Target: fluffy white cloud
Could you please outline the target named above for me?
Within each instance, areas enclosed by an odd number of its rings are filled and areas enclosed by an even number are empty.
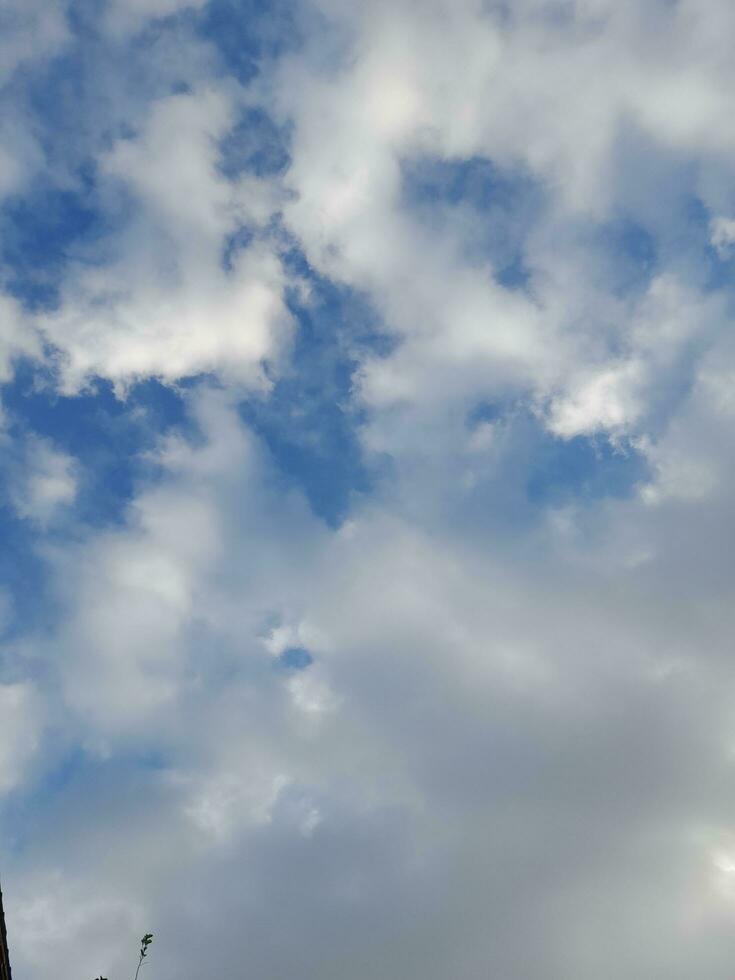
[[[55,449],[47,442],[38,438],[30,438],[16,471],[11,494],[14,507],[19,515],[44,526],[50,523],[62,509],[74,503],[77,490],[77,478],[73,459]]]
[[[636,164],[635,154],[658,154],[658,169],[665,173],[676,159],[699,158],[703,176],[697,188],[708,207],[724,207],[723,156],[735,138],[724,95],[731,70],[722,44],[731,16],[725,4],[715,4],[707,18],[695,17],[690,5],[586,4],[514,3],[510,6],[478,4],[374,4],[364,13],[348,3],[324,2],[321,7],[349,53],[337,60],[319,40],[284,65],[273,100],[280,113],[295,120],[292,166],[286,179],[296,194],[284,214],[313,262],[328,274],[368,292],[399,342],[394,356],[366,365],[366,404],[429,402],[417,410],[429,416],[437,397],[488,398],[507,386],[551,406],[550,428],[563,436],[598,430],[635,432],[641,417],[656,407],[656,376],[640,360],[635,322],[659,304],[649,329],[660,336],[664,356],[670,356],[672,307],[659,302],[662,286],[654,282],[639,312],[615,292],[610,267],[600,269],[587,243],[617,213],[641,215],[668,249],[673,219],[641,199],[641,181],[655,201],[656,177]],[[406,161],[429,156],[450,162],[478,158],[534,175],[550,200],[522,246],[530,277],[526,291],[512,294],[491,279],[498,270],[464,255],[466,225],[421,225],[403,199]],[[692,288],[684,256],[673,259],[665,290],[680,294]],[[692,334],[707,333],[707,302],[696,288],[687,301],[693,312]],[[644,359],[659,357],[656,337],[645,341]],[[718,247],[725,226],[715,225]],[[676,194],[692,191],[681,182]]]
[[[6,382],[12,379],[14,371],[14,361],[22,357],[31,357],[38,356],[41,351],[40,339],[18,303],[9,297],[0,295],[0,381]]]
[[[194,404],[206,438],[197,445],[171,440],[160,449],[165,480],[136,499],[125,528],[95,536],[53,560],[67,619],[52,641],[33,645],[62,684],[64,711],[98,771],[93,782],[70,783],[37,829],[40,851],[54,857],[61,885],[43,885],[22,858],[14,859],[6,889],[21,896],[9,912],[20,973],[73,977],[93,954],[119,964],[142,928],[159,929],[156,968],[164,978],[208,965],[233,972],[245,961],[255,977],[299,968],[305,977],[339,977],[349,961],[352,977],[368,980],[403,962],[408,976],[473,976],[484,962],[514,975],[586,977],[599,948],[608,949],[611,978],[623,959],[634,977],[653,977],[663,967],[682,979],[699,963],[713,976],[726,975],[731,947],[723,931],[733,909],[726,866],[731,819],[723,782],[732,765],[731,691],[727,654],[732,618],[717,522],[726,506],[727,487],[709,484],[707,509],[692,495],[598,505],[594,540],[576,522],[526,530],[522,541],[503,541],[477,528],[429,527],[369,504],[337,533],[321,527],[298,498],[275,489],[268,460],[221,393],[209,393]],[[300,674],[274,669],[273,650],[306,644],[316,662]],[[143,775],[122,760],[154,748],[164,757]],[[96,901],[73,903],[54,913],[47,904],[66,887]],[[73,939],[92,930],[89,949],[75,956]]]
[[[232,123],[234,106],[222,91],[206,90],[196,93],[171,96],[154,104],[141,136],[119,141],[100,161],[104,175],[133,198],[137,214],[113,246],[112,261],[99,267],[82,266],[68,278],[60,308],[42,318],[41,325],[48,339],[60,350],[64,386],[73,392],[95,375],[108,378],[121,386],[151,375],[170,381],[204,372],[216,372],[230,380],[262,386],[264,361],[276,357],[289,329],[289,318],[282,300],[286,277],[273,242],[257,233],[265,228],[277,204],[277,193],[268,182],[244,179],[233,184],[217,171],[217,141]],[[244,227],[257,235],[251,247],[236,252],[228,269],[224,263],[229,237]]]
[[[711,243],[721,255],[726,255],[729,249],[735,240],[735,221],[723,217],[719,217],[712,220],[711,225]]]
[[[0,790],[31,820],[3,864],[15,973],[40,980],[123,973],[140,932],[154,930],[157,976],[231,974],[265,978],[465,980],[490,973],[516,980],[729,978],[735,953],[732,805],[733,736],[731,503],[735,367],[728,264],[732,231],[731,5],[625,1],[318,2],[302,44],[270,63],[246,93],[204,54],[188,90],[159,92],[94,151],[102,206],[129,201],[127,215],[101,241],[95,264],[73,255],[63,272],[59,307],[36,317],[69,397],[99,375],[123,395],[134,380],[216,375],[184,396],[195,434],[162,436],[119,524],[46,535],[59,508],[74,501],[74,465],[49,444],[32,440],[15,505],[35,522],[52,602],[48,621],[4,640]],[[362,414],[355,436],[376,479],[337,528],[319,521],[238,410],[243,390],[268,398],[268,376],[288,367],[285,244],[302,250],[314,271],[366,298],[390,343],[378,354],[338,337],[355,369],[349,407]],[[217,149],[245,104],[265,107],[290,129],[291,165],[275,177],[225,177]],[[483,161],[501,179],[519,176],[529,199],[521,217],[452,196],[439,180],[410,197],[425,165],[471,166]],[[611,451],[639,463],[625,486],[588,487],[572,449]],[[109,6],[118,37],[186,5],[152,1]],[[17,304],[7,301],[4,378],[19,350],[41,357]],[[544,460],[571,439],[569,473],[544,474]],[[509,283],[500,266],[506,238],[524,273]],[[539,471],[564,492],[532,495]],[[251,238],[226,261],[228,242],[245,227]],[[289,665],[288,651],[304,649],[314,662]]]

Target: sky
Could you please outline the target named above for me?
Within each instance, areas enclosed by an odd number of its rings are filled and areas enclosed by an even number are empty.
[[[735,966],[735,539],[733,509],[735,398],[735,6],[728,0],[1,0],[0,30],[0,867],[15,980],[127,980],[143,933],[154,932],[144,979],[227,977],[255,980],[731,980]]]

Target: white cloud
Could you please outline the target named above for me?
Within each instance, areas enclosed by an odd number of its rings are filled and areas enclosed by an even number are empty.
[[[722,217],[718,217],[711,220],[711,242],[714,248],[722,255],[726,255],[729,249],[735,240],[735,220]]]
[[[137,215],[115,245],[116,255],[109,264],[95,267],[80,266],[67,280],[59,309],[40,319],[47,338],[60,349],[64,386],[74,392],[94,375],[105,376],[121,386],[152,375],[170,381],[205,372],[216,372],[230,380],[262,387],[264,361],[278,357],[291,323],[282,298],[287,278],[273,244],[263,232],[278,202],[269,181],[244,180],[233,184],[217,171],[217,141],[232,123],[234,106],[224,93],[208,89],[197,93],[172,96],[155,103],[140,137],[120,141],[100,160],[104,175],[136,200]],[[228,238],[244,226],[257,235],[252,245],[234,255],[230,269],[223,267]]]
[[[36,437],[28,440],[23,459],[17,468],[12,495],[13,503],[18,514],[43,526],[48,525],[62,510],[73,504],[77,491],[77,479],[75,462],[71,457],[55,449],[46,441]]]
[[[2,720],[2,736],[0,740],[0,794],[5,794],[12,790],[25,778],[29,764],[32,760],[38,747],[40,736],[41,706],[33,687],[25,683],[0,684],[0,716]]]
[[[16,896],[8,915],[10,921],[11,949],[14,970],[51,976],[55,971],[61,975],[72,975],[76,970],[91,976],[103,969],[108,972],[127,970],[136,948],[125,949],[120,939],[121,926],[143,932],[138,911],[110,893],[101,896],[99,890],[91,891],[89,882],[73,882],[59,871],[30,875]]]
[[[570,438],[577,435],[591,435],[601,430],[612,432],[624,431],[637,421],[641,411],[641,406],[636,395],[640,388],[641,376],[640,366],[634,362],[607,369],[589,379],[584,379],[576,390],[572,389],[561,402],[552,403],[549,426],[553,433],[564,438]]]
[[[315,978],[465,980],[491,973],[513,980],[728,977],[732,967],[732,586],[733,378],[729,283],[713,289],[732,237],[732,12],[729,4],[611,2],[379,2],[368,5],[322,0],[305,43],[271,65],[247,94],[212,69],[185,93],[160,95],[96,157],[103,201],[130,200],[129,220],[106,237],[94,267],[73,256],[63,276],[60,308],[37,319],[59,360],[63,392],[73,395],[98,374],[122,391],[136,379],[217,375],[184,396],[196,436],[166,435],[150,455],[159,473],[139,485],[119,525],[41,539],[54,620],[5,643],[7,662],[19,676],[1,687],[0,786],[19,806],[69,745],[76,761],[34,812],[28,847],[9,848],[3,879],[19,980],[120,974],[140,932],[151,928],[160,979],[215,973]],[[357,364],[349,404],[364,413],[356,433],[368,459],[385,462],[338,530],[317,519],[237,410],[243,388],[268,394],[263,362],[283,365],[290,330],[279,219],[318,273],[365,296],[393,344],[381,355],[348,348]],[[455,165],[481,158],[539,194],[514,239],[526,277],[512,289],[481,244],[503,221],[468,202],[411,202],[405,175],[427,157]],[[292,162],[282,177],[227,180],[217,167],[217,143],[235,122],[242,99],[262,103],[291,128]],[[74,497],[74,464],[49,444],[32,439],[16,506],[43,531]],[[563,439],[608,439],[640,464],[626,486],[588,487],[583,461],[549,477]],[[10,378],[15,352],[39,353],[18,307],[8,300],[2,374]],[[165,2],[111,6],[121,34],[182,5]],[[309,650],[313,664],[290,670],[279,655],[294,645]],[[225,265],[227,239],[245,225],[253,239]],[[547,478],[550,494],[533,499],[533,481]]]
[[[601,278],[579,234],[589,234],[631,199],[639,174],[627,174],[620,155],[627,128],[638,127],[640,145],[660,146],[660,153],[696,153],[714,163],[735,137],[723,94],[730,71],[715,23],[729,24],[730,13],[719,3],[705,26],[688,5],[655,5],[646,14],[633,4],[580,4],[561,6],[515,2],[506,15],[477,3],[433,4],[429,12],[411,3],[370,5],[369,15],[346,3],[321,4],[338,37],[348,37],[348,56],[330,60],[317,42],[285,64],[273,99],[281,114],[295,120],[292,165],[286,179],[296,195],[285,207],[286,219],[319,269],[368,293],[399,343],[393,356],[366,364],[363,393],[369,406],[398,400],[425,416],[433,410],[421,398],[480,398],[510,386],[532,400],[555,393],[552,431],[630,430],[656,403],[654,374],[639,362],[636,350],[621,368],[620,349],[636,343],[635,312]],[[530,274],[529,295],[511,294],[491,282],[492,268],[470,264],[462,254],[462,227],[421,227],[401,199],[401,162],[427,153],[451,162],[483,157],[502,167],[521,167],[537,178],[551,199],[524,246]],[[645,359],[670,350],[668,311],[659,306],[656,338],[646,343]],[[679,292],[690,287],[673,276],[668,286]],[[694,292],[688,306],[706,302]]]
[[[0,295],[0,381],[7,382],[12,379],[14,372],[14,362],[21,357],[35,357],[41,354],[41,347],[38,336],[28,318],[15,300],[7,296]]]
[[[58,872],[76,891],[102,897],[78,921],[102,923],[89,949],[115,963],[143,928],[158,930],[157,967],[165,979],[181,970],[180,941],[194,926],[202,942],[185,953],[198,970],[214,947],[222,970],[242,962],[244,929],[251,973],[287,972],[299,961],[304,976],[336,978],[349,958],[353,976],[367,980],[403,958],[409,976],[471,976],[483,961],[529,976],[586,976],[594,946],[616,948],[638,978],[662,967],[703,962],[715,977],[730,959],[719,929],[730,903],[710,865],[729,820],[720,782],[731,744],[727,652],[733,617],[725,580],[691,563],[727,560],[726,548],[713,546],[724,490],[710,489],[714,523],[691,496],[659,498],[654,521],[650,504],[632,499],[597,511],[596,541],[552,532],[542,547],[533,528],[518,542],[489,538],[481,527],[421,526],[416,516],[398,517],[373,504],[354,513],[349,535],[321,529],[300,500],[274,490],[265,456],[220,392],[193,402],[206,438],[196,445],[168,440],[159,456],[169,475],[137,497],[127,524],[54,559],[68,619],[42,657],[62,681],[63,705],[100,770],[101,786],[70,785],[57,805],[73,815],[72,846]],[[70,942],[83,928],[46,929],[44,943],[31,943],[26,926],[39,918],[23,897],[24,859],[16,858],[6,891],[21,890],[11,923],[24,971],[72,978],[87,958],[74,959]],[[264,621],[279,622],[273,644],[307,643],[317,662],[302,673],[279,673],[263,643]],[[111,804],[105,789],[130,746],[165,745],[166,764],[142,777],[122,772]],[[650,560],[636,568],[616,560],[630,543],[649,550]],[[56,824],[52,808],[41,846],[59,856]],[[410,936],[390,925],[407,907],[417,912]],[[118,902],[117,934],[112,937],[100,911]],[[671,932],[684,920],[689,924],[671,955]],[[610,927],[610,903],[630,910]],[[640,930],[644,909],[655,918],[656,930]],[[283,935],[282,917],[298,922],[307,925]],[[685,540],[671,531],[682,519],[690,529]],[[36,904],[54,891],[39,882]]]

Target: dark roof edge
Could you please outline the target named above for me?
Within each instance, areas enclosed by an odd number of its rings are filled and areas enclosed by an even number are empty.
[[[0,888],[0,980],[12,980],[7,941],[7,935],[2,898],[2,891]]]

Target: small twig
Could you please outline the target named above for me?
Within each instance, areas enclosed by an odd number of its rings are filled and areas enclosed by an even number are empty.
[[[141,967],[148,952],[148,948],[152,942],[154,934],[148,933],[144,935],[141,941],[141,945],[138,965],[136,971],[134,980],[138,980],[139,972]],[[106,978],[100,976],[97,980],[106,980]]]
[[[138,980],[139,971],[147,954],[147,950],[153,939],[153,934],[148,933],[144,935],[141,941],[141,946],[138,964],[135,975],[135,980]]]

